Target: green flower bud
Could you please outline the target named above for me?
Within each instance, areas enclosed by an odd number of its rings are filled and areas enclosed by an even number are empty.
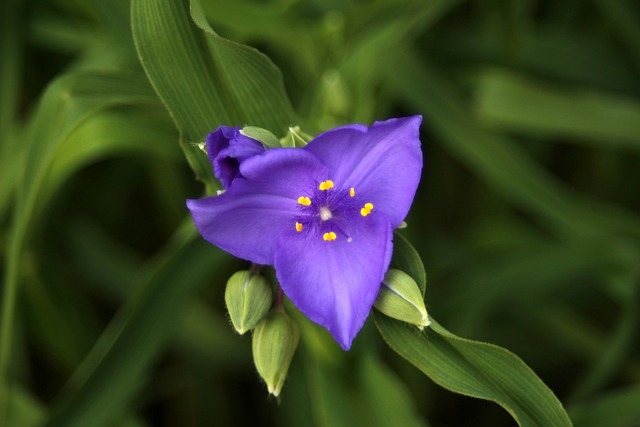
[[[407,274],[402,271],[395,269],[389,269],[385,276],[380,290],[374,305],[379,311],[388,316],[405,322],[414,324],[421,330],[430,324],[430,322],[421,292],[416,282]]]
[[[251,126],[246,126],[240,130],[240,134],[245,136],[256,140],[260,142],[267,148],[281,148],[280,142],[274,134],[265,129],[257,127]]]
[[[279,308],[268,314],[258,325],[253,332],[252,347],[254,362],[258,372],[267,385],[269,393],[278,397],[284,384],[291,361],[299,341],[300,332],[296,323],[285,313],[283,309]]]
[[[269,310],[273,301],[273,296],[271,288],[267,280],[258,274],[253,273],[249,271],[239,271],[232,275],[227,284],[225,292],[225,302],[233,325],[237,332],[241,335],[255,327],[262,319]]]

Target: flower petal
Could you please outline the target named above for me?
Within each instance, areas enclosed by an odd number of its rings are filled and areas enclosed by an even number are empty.
[[[375,123],[370,127],[359,125],[350,125],[337,128],[324,133],[312,140],[304,149],[315,154],[330,168],[331,178],[337,186],[343,189],[354,188],[356,195],[362,195],[366,201],[372,203],[377,211],[384,213],[390,221],[393,228],[397,228],[407,215],[420,179],[423,161],[419,137],[419,127],[422,119],[421,115],[406,118],[394,119]]]
[[[297,149],[273,149],[246,160],[241,165],[242,177],[236,178],[230,188],[224,193],[218,196],[195,200],[187,200],[187,205],[190,210],[197,228],[206,240],[237,257],[261,264],[273,264],[275,248],[281,235],[287,230],[295,230],[294,218],[299,212],[298,197],[326,176],[328,170],[313,154]]]
[[[301,311],[313,321],[327,328],[341,346],[347,351],[350,347],[353,339],[362,327],[371,309],[390,261],[392,250],[392,229],[387,218],[381,214],[372,213],[366,217],[359,218],[351,230],[351,242],[343,235],[334,240],[325,241],[319,233],[310,233],[306,234],[287,231],[281,238],[275,254],[275,265],[277,277],[284,292]]]
[[[207,153],[212,164],[216,178],[220,180],[224,188],[229,188],[232,182],[239,175],[239,165],[248,158],[261,153],[265,151],[264,146],[258,141],[240,134],[240,127],[234,127],[220,126],[215,131],[208,134],[206,140]]]

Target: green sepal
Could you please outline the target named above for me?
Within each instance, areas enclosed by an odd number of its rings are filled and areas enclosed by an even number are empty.
[[[240,133],[245,136],[256,140],[260,142],[267,148],[279,148],[282,146],[279,140],[274,134],[267,130],[259,127],[251,126],[246,126],[240,130]]]
[[[385,275],[382,285],[374,305],[380,312],[390,317],[415,325],[421,330],[430,323],[420,288],[414,279],[406,273],[400,270],[394,269],[389,269]]]
[[[255,327],[264,317],[271,307],[273,300],[273,296],[271,288],[267,280],[261,275],[247,271],[239,271],[232,275],[228,281],[225,291],[225,302],[233,325],[236,331],[241,335]]]
[[[257,326],[253,331],[252,348],[255,366],[267,386],[269,393],[278,397],[285,382],[288,370],[299,341],[300,334],[298,325],[288,316],[284,310],[280,307],[267,315]]]

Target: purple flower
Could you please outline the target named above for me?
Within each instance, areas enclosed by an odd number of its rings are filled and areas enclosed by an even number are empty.
[[[258,141],[240,134],[240,127],[234,127],[220,126],[215,131],[208,134],[206,140],[206,144],[207,152],[213,166],[215,177],[219,179],[225,189],[229,188],[233,180],[240,175],[240,164],[248,158],[266,151],[263,145]]]
[[[398,227],[408,213],[421,175],[422,159],[419,137],[420,116],[375,122],[371,127],[352,125],[336,128],[318,136],[302,149],[282,148],[272,149],[245,159],[239,166],[239,175],[221,196],[186,201],[197,227],[205,239],[235,256],[260,264],[273,264],[283,292],[311,320],[327,328],[341,346],[347,350],[368,316],[391,258],[393,230]]]

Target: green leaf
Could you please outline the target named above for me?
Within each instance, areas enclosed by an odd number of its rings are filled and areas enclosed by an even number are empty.
[[[629,98],[618,97],[594,91],[573,91],[554,89],[533,82],[529,79],[504,71],[491,70],[484,73],[479,81],[476,99],[476,110],[480,119],[492,125],[517,131],[550,136],[562,136],[573,137],[573,142],[585,141],[604,147],[624,147],[640,149],[640,105]]]
[[[467,111],[464,103],[445,77],[432,65],[412,53],[400,53],[388,70],[387,78],[393,89],[407,104],[428,116],[430,124],[448,150],[482,178],[493,188],[515,205],[534,212],[544,218],[556,233],[568,236],[600,236],[612,233],[623,233],[640,236],[640,217],[618,207],[579,193],[564,185],[528,158],[526,153],[508,138],[489,132],[477,125]]]
[[[460,338],[447,331],[435,322],[422,333],[417,333],[414,327],[374,312],[375,324],[391,348],[414,365],[440,386],[460,394],[492,401],[504,407],[521,427],[567,427],[572,425],[561,404],[552,392],[521,359],[504,349],[493,345]]]
[[[60,144],[52,161],[45,181],[42,188],[42,199],[38,201],[39,208],[52,196],[63,183],[67,179],[83,167],[91,163],[118,155],[131,154],[137,154],[178,159],[180,155],[180,151],[173,143],[178,135],[166,120],[160,120],[148,118],[130,111],[107,111],[89,117],[71,131]]]
[[[417,367],[439,385],[452,391],[473,397],[494,401],[506,409],[522,427],[543,427],[572,426],[570,421],[556,397],[525,363],[509,351],[493,345],[460,338],[447,331],[431,318],[432,324],[420,333],[411,325],[390,318],[374,310],[375,323],[387,343],[395,351]],[[396,233],[393,263],[398,268],[408,273],[420,284],[426,281],[424,267],[418,254],[406,239]]]
[[[372,421],[371,426],[389,426],[418,427],[426,425],[421,419],[413,403],[413,399],[397,376],[376,358],[371,353],[367,353],[363,359],[360,371],[360,381],[363,405],[369,413]]]
[[[8,426],[31,427],[35,427],[40,426],[45,419],[45,415],[46,409],[29,391],[20,386],[13,388],[12,393],[10,397],[8,411]]]
[[[596,9],[607,21],[612,32],[626,48],[637,69],[640,67],[640,30],[637,20],[637,10],[632,6],[632,2],[617,0],[595,0],[594,3]]]
[[[600,345],[598,357],[580,380],[574,385],[574,389],[568,398],[573,401],[578,400],[590,395],[608,383],[619,374],[628,358],[633,352],[633,347],[637,339],[640,326],[640,287],[636,286],[635,274],[631,274],[628,283],[628,287],[631,291],[631,295],[625,295],[621,300],[622,307],[617,321],[608,325],[608,332],[607,341]]]
[[[0,6],[0,91],[1,95],[0,100],[0,219],[3,217],[15,189],[15,178],[19,173],[24,154],[19,148],[17,124],[16,118],[20,104],[21,88],[23,84],[23,59],[24,53],[21,47],[26,33],[22,30],[24,3],[19,0],[6,0]]]
[[[349,367],[344,360],[337,364],[327,365],[312,355],[307,358],[305,366],[309,396],[315,422],[321,427],[346,427],[356,425],[375,427],[425,427],[425,422],[421,420],[410,395],[396,375],[373,355],[367,354],[358,359],[357,367]]]
[[[212,250],[211,246],[200,240],[191,240],[195,233],[189,219],[178,231],[163,253],[145,271],[137,288],[108,327],[75,373],[53,410],[47,426],[81,427],[90,425],[97,427],[114,425],[122,416],[142,382],[143,376],[173,332],[184,304],[217,268],[224,259],[221,252]]]
[[[281,73],[268,57],[253,48],[219,37],[209,25],[204,14],[199,0],[190,0],[191,16],[196,25],[205,33],[212,60],[217,70],[216,81],[221,82],[223,88],[228,94],[227,102],[235,100],[238,120],[245,121],[249,124],[271,130],[281,135],[289,125],[298,121],[286,93]]]
[[[317,425],[321,427],[348,427],[354,425],[354,420],[359,420],[360,417],[357,411],[357,406],[353,404],[354,395],[344,383],[344,378],[349,373],[343,373],[343,376],[339,375],[336,368],[326,366],[313,356],[310,356],[305,364],[305,368],[306,378],[313,417]]]
[[[634,385],[627,388],[614,391],[576,405],[570,406],[569,411],[576,427],[635,427],[640,425],[640,385]]]
[[[407,273],[415,280],[423,295],[424,295],[426,288],[426,283],[427,279],[425,269],[421,259],[417,251],[406,238],[397,232],[394,232],[394,248],[391,266]]]
[[[182,135],[182,147],[197,177],[202,181],[211,185],[212,179],[211,165],[195,144],[205,139],[206,134],[220,125],[249,125],[261,127],[282,135],[289,125],[298,122],[285,92],[280,72],[265,56],[254,49],[219,37],[206,22],[198,1],[178,0],[134,0],[131,5],[132,17],[132,29],[138,54],[150,81],[170,112]]]
[[[12,121],[15,119],[19,104],[20,88],[22,83],[23,53],[21,46],[25,34],[21,29],[24,8],[24,3],[19,0],[8,0],[1,3],[0,8],[0,90],[3,95],[0,99],[0,138],[6,132],[8,127],[13,125]]]
[[[13,335],[13,326],[21,258],[43,203],[50,195],[44,192],[57,186],[48,187],[51,167],[59,157],[57,152],[72,132],[86,120],[107,109],[125,105],[153,105],[157,100],[145,81],[134,74],[107,74],[90,72],[66,74],[49,85],[21,142],[24,153],[24,163],[20,165],[20,174],[16,180],[16,202],[14,206],[13,220],[7,254],[0,337],[0,424],[4,421],[8,399],[10,393],[6,374],[11,354]]]

